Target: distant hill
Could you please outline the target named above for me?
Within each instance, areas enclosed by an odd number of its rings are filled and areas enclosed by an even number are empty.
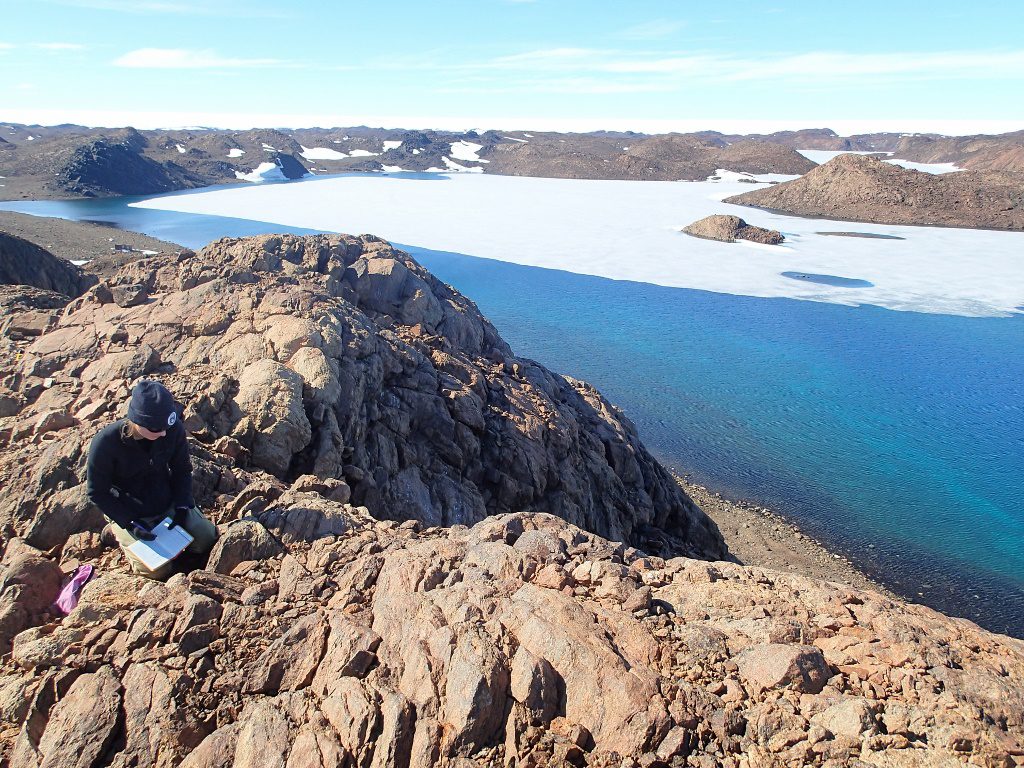
[[[462,171],[507,175],[587,179],[658,180],[703,180],[720,168],[749,173],[802,174],[816,166],[795,150],[806,149],[890,152],[899,157],[920,162],[952,162],[969,169],[1024,172],[1024,131],[1000,136],[946,137],[932,135],[881,133],[842,137],[828,127],[742,136],[710,131],[654,135],[608,131],[577,133],[487,130],[462,132],[375,128],[371,127],[228,130],[198,128],[175,130],[96,129],[75,125],[43,126],[0,123],[0,176],[6,176],[0,199],[148,194],[219,184],[248,182],[261,175],[269,162],[279,167],[286,178],[325,173],[403,171]]]
[[[1017,230],[1024,230],[1024,186],[1019,175],[996,172],[967,172],[936,175],[905,169],[868,156],[847,154],[839,156],[795,180],[727,198],[725,202],[760,207],[797,215],[890,224],[932,225]]]

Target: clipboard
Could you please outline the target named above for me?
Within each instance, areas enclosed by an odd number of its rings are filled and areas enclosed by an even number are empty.
[[[193,542],[193,537],[180,526],[175,526],[171,518],[167,517],[153,528],[151,532],[156,538],[152,541],[137,540],[126,549],[139,559],[149,570],[154,571],[165,565],[175,558]]]

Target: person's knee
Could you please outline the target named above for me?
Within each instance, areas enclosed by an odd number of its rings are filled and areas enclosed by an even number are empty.
[[[190,511],[185,527],[194,540],[188,549],[197,553],[207,552],[212,548],[218,537],[217,527],[203,515],[197,507],[193,507]]]

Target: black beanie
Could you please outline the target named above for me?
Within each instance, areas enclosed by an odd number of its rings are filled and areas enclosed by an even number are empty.
[[[169,391],[159,382],[151,380],[142,380],[136,384],[133,390],[127,416],[130,421],[153,432],[161,432],[173,426],[177,420],[177,414],[173,397]]]

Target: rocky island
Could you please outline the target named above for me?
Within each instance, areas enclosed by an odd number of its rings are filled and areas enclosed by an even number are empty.
[[[65,265],[24,271],[24,259],[9,259],[0,301],[0,538],[0,756],[12,768],[27,766],[531,766],[1018,766],[1024,753],[1024,642],[868,590],[731,562],[719,530],[645,449],[629,419],[591,387],[516,356],[471,302],[378,237],[337,235],[220,240],[203,249],[132,260],[97,281],[48,279]],[[159,376],[184,403],[198,499],[222,532],[210,559],[157,584],[129,574],[83,491],[85,450],[93,433],[119,415],[133,380]],[[71,614],[60,621],[46,610],[67,572],[86,561],[100,570]]]
[[[725,242],[734,242],[738,239],[769,245],[777,245],[782,243],[785,238],[780,232],[751,225],[737,216],[715,214],[701,219],[685,227],[682,231],[693,236]]]

